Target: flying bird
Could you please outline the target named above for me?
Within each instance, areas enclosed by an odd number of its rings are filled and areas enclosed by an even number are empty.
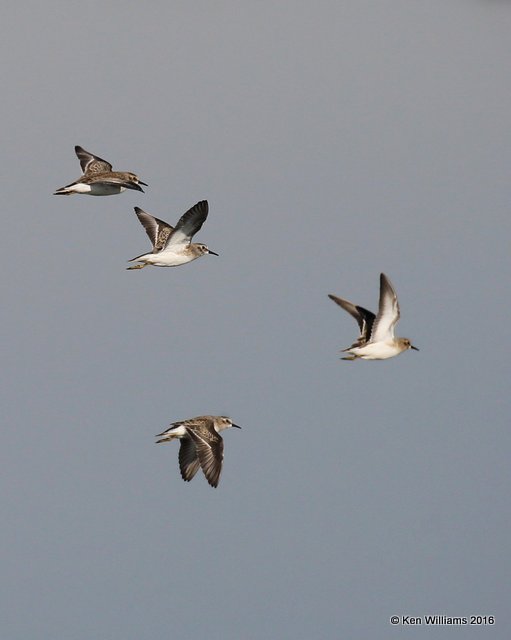
[[[238,425],[234,424],[229,417],[206,415],[172,423],[168,429],[157,435],[157,443],[164,443],[169,442],[176,438],[180,440],[179,459],[179,465],[182,478],[186,481],[192,481],[200,466],[210,486],[217,488],[223,461],[223,440],[219,432],[232,427],[242,429]]]
[[[134,208],[139,220],[143,226],[153,246],[152,252],[143,254],[129,261],[136,261],[140,263],[127,268],[128,270],[139,269],[149,265],[161,267],[172,267],[188,263],[208,253],[217,256],[219,255],[212,251],[204,244],[190,242],[193,236],[200,230],[208,215],[208,202],[204,200],[199,202],[186,212],[174,227],[137,207]]]
[[[86,151],[80,146],[75,146],[75,152],[80,162],[83,174],[79,179],[72,183],[55,191],[53,195],[63,195],[82,194],[98,196],[104,196],[118,194],[128,189],[144,192],[140,185],[149,186],[140,180],[136,174],[129,172],[112,171],[112,165],[108,162]]]
[[[377,315],[366,309],[329,293],[330,298],[356,319],[360,329],[360,335],[354,343],[342,352],[349,352],[349,356],[342,358],[344,360],[353,360],[360,358],[368,360],[387,359],[397,355],[406,350],[411,349],[419,351],[417,347],[413,346],[408,338],[395,337],[394,330],[400,316],[399,304],[396,293],[389,279],[385,274],[381,272],[380,279],[380,289],[379,306]]]

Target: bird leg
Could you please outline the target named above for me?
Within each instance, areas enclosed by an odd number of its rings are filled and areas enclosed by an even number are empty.
[[[141,269],[147,266],[147,263],[140,263],[142,264],[138,264],[128,267],[127,266],[127,270]]]

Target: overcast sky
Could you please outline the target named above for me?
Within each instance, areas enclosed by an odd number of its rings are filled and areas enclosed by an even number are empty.
[[[3,442],[1,458],[2,563],[1,636],[7,640],[162,638],[228,640],[379,638],[408,637],[412,632],[389,624],[391,615],[495,615],[496,625],[482,629],[420,627],[414,638],[509,638],[510,406],[511,2],[491,0],[348,0],[308,2],[82,2],[49,0],[45,3],[5,3],[1,25],[3,222],[1,284]],[[396,332],[421,348],[384,362],[342,362],[338,353],[358,336],[355,320],[327,298],[330,292],[376,311],[381,271],[390,277],[398,293],[402,316]],[[127,260],[151,248],[132,208],[138,206],[171,224],[201,198],[209,201],[210,216],[195,239],[219,253],[178,268],[126,271]],[[177,444],[155,445],[153,436],[174,421],[207,413],[229,415],[243,429],[224,432],[225,458],[219,489],[211,489],[201,473],[188,485],[179,477]],[[80,176],[77,144],[148,182],[145,194],[133,191],[110,197],[54,197],[53,191]]]

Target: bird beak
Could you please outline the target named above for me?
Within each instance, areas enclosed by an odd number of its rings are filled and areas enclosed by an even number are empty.
[[[419,351],[419,348],[416,347],[412,345],[410,345],[410,348],[414,350]]]
[[[125,182],[127,183],[123,183],[122,186],[127,189],[136,190],[140,191],[140,192],[144,193],[144,191],[139,185],[139,184],[131,183]],[[145,183],[140,183],[140,184],[144,184],[146,187]]]
[[[214,252],[215,251],[212,251],[208,249],[208,253],[216,256],[219,256],[219,254]]]
[[[149,186],[149,185],[145,183],[140,180],[138,181],[139,183],[140,184],[144,186]]]
[[[236,428],[241,429],[241,428],[240,426],[233,423],[231,426]]]

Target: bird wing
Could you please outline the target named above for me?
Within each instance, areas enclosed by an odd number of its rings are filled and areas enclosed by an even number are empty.
[[[199,202],[191,208],[180,218],[167,242],[167,246],[181,245],[190,243],[194,235],[200,230],[208,215],[208,202],[204,200]]]
[[[379,342],[394,338],[394,329],[400,317],[400,313],[398,301],[396,293],[390,281],[384,273],[380,274],[380,292],[378,313],[374,322],[370,338],[371,342]]]
[[[222,468],[223,454],[223,439],[214,429],[210,429],[204,426],[188,427],[188,432],[195,445],[200,465],[209,484],[214,487],[218,486],[219,479]]]
[[[143,226],[153,246],[153,253],[157,253],[164,249],[174,229],[171,225],[149,214],[138,207],[135,207],[135,212],[139,220]]]
[[[112,165],[108,162],[88,152],[78,145],[75,148],[75,152],[80,162],[83,173],[89,175],[94,174],[98,174],[112,171]]]
[[[375,314],[368,310],[332,294],[329,294],[329,298],[331,299],[356,319],[360,331],[360,335],[351,347],[359,347],[365,345],[369,340],[372,328],[375,318]]]
[[[178,455],[180,469],[183,480],[190,481],[196,474],[200,466],[196,447],[192,439],[186,438],[182,438],[180,442],[179,457]]]

